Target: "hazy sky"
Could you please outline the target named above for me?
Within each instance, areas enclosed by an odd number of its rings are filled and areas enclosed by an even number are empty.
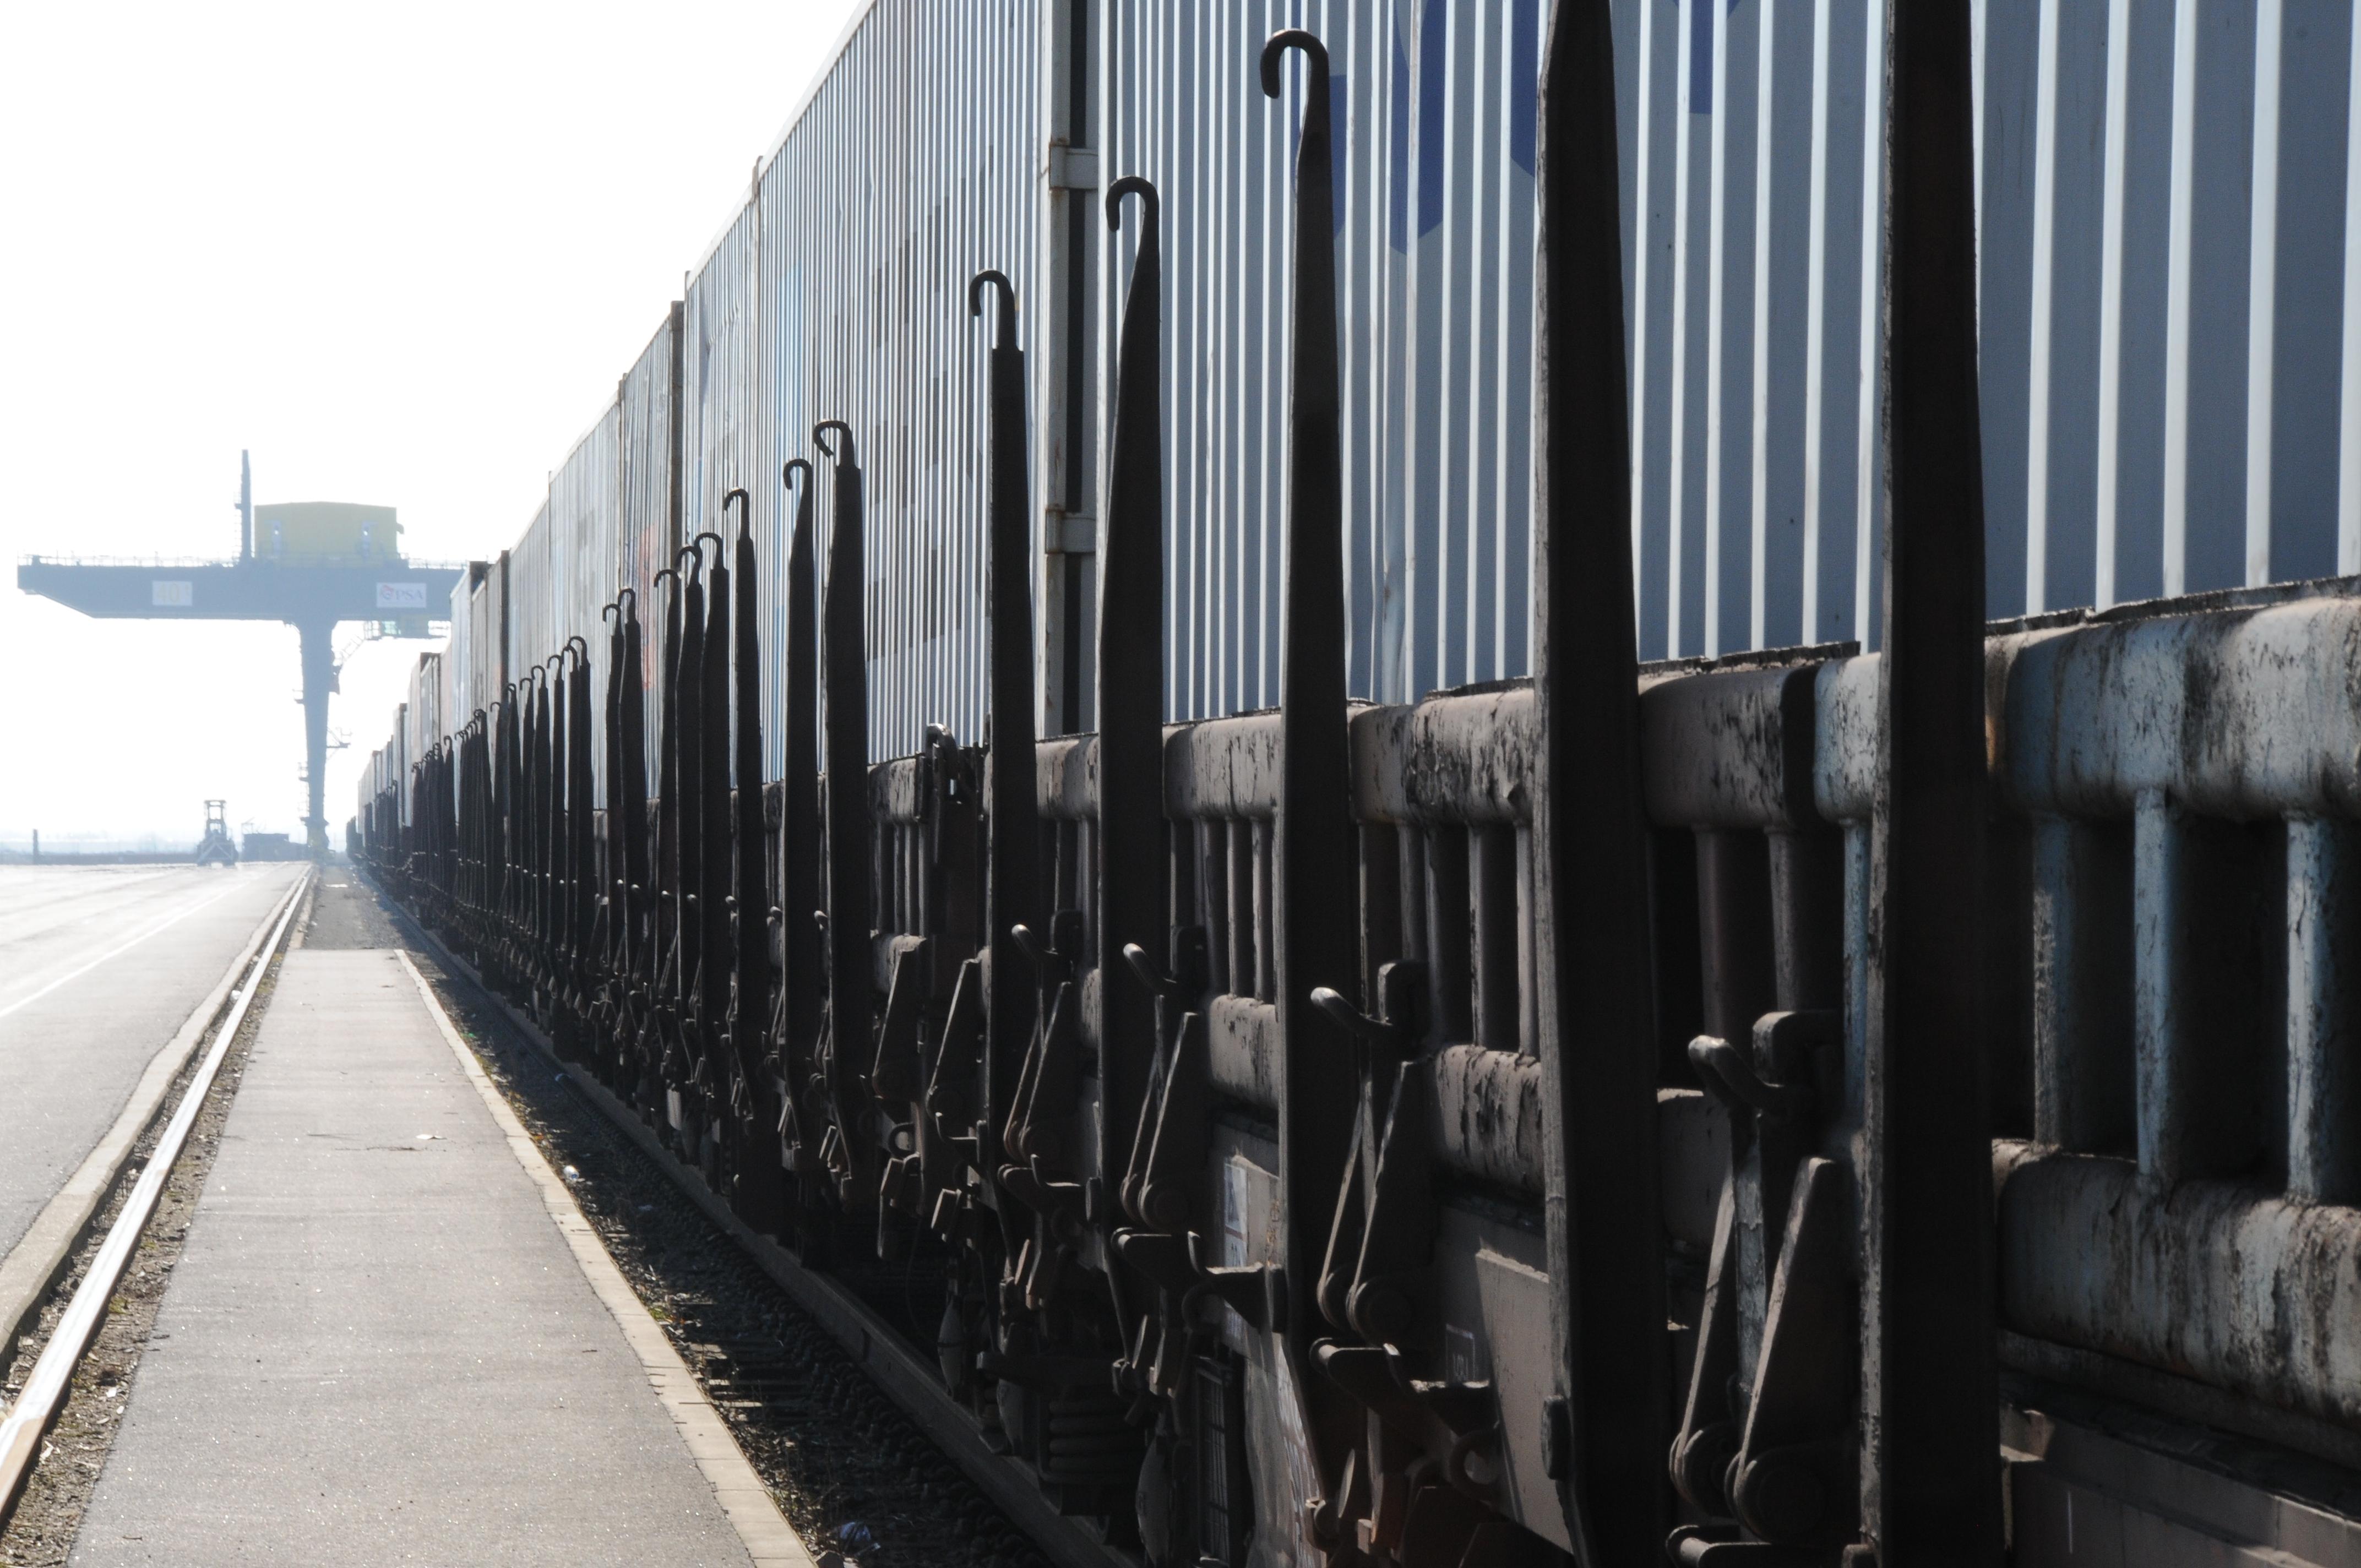
[[[82,831],[194,839],[205,796],[226,797],[231,822],[301,834],[302,744],[295,630],[273,624],[93,621],[15,589],[13,562],[25,554],[234,555],[238,451],[252,449],[257,502],[327,499],[396,506],[413,558],[479,558],[514,543],[544,495],[548,475],[597,414],[749,187],[749,180],[860,0],[669,0],[660,5],[425,0],[398,7],[228,2],[205,5],[22,4],[0,7],[0,290],[11,308],[0,367],[0,540],[10,567],[0,605],[0,844]],[[325,798],[332,841],[341,844],[360,762],[383,739],[421,641],[360,645],[345,666],[330,724],[352,747],[330,754]]]

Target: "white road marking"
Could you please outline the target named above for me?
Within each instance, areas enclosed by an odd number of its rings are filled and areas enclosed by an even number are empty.
[[[5,1017],[126,952],[176,923],[239,890],[238,885],[233,884],[197,903],[170,915],[124,944],[53,980],[28,994],[0,1007],[0,1017]]]

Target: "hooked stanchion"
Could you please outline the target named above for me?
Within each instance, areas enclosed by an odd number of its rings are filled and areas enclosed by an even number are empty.
[[[832,419],[814,426],[813,442],[832,461],[833,514],[823,609],[825,707],[826,842],[828,860],[828,1040],[824,1052],[834,1136],[828,1141],[840,1201],[849,1212],[865,1212],[876,1202],[877,1158],[862,1069],[870,1058],[874,1008],[870,899],[871,817],[867,780],[867,691],[865,662],[862,477],[850,425]],[[828,441],[830,431],[839,434],[840,451]]]
[[[1103,536],[1100,543],[1095,709],[1098,724],[1099,916],[1095,924],[1101,988],[1099,1169],[1118,1174],[1128,1161],[1157,1053],[1158,1012],[1151,993],[1120,981],[1126,945],[1162,950],[1170,915],[1163,793],[1163,466],[1161,412],[1159,208],[1155,186],[1135,175],[1116,181],[1105,196],[1108,228],[1117,231],[1126,197],[1138,203],[1138,240],[1120,330]],[[1105,1204],[1105,1223],[1113,1224],[1117,1205]]]
[[[1314,988],[1327,987],[1357,1003],[1361,991],[1354,927],[1334,913],[1354,906],[1357,890],[1350,800],[1346,701],[1340,415],[1337,367],[1328,51],[1316,37],[1299,28],[1274,33],[1259,56],[1262,91],[1277,99],[1283,57],[1291,49],[1304,55],[1303,114],[1296,157],[1287,467],[1287,536],[1280,684],[1281,774],[1274,842],[1277,1008],[1282,1056],[1279,1090],[1279,1187],[1287,1277],[1301,1288],[1285,1291],[1284,1351],[1291,1358],[1323,1488],[1333,1488],[1365,1424],[1360,1408],[1310,1365],[1311,1345],[1321,1321],[1314,1290],[1355,1124],[1336,1113],[1358,1090],[1350,1040],[1311,999]],[[1326,1548],[1342,1544],[1337,1498],[1306,1499],[1313,1533]]]
[[[591,723],[591,672],[588,642],[578,635],[568,639],[572,665],[567,692],[568,707],[566,854],[567,863],[567,940],[566,990],[568,1030],[584,1048],[591,1048],[585,1032],[588,1022],[587,998],[591,974],[591,943],[597,881],[594,861],[594,770]]]
[[[670,581],[672,591],[665,597],[657,742],[658,795],[654,862],[648,903],[649,938],[639,980],[644,995],[642,1031],[636,1044],[641,1072],[640,1102],[651,1108],[664,1104],[665,1064],[670,1055],[671,970],[677,959],[680,843],[680,793],[678,785],[678,683],[684,583],[675,563],[658,570],[652,578],[651,588]]]
[[[1551,1281],[1553,1341],[1542,1444],[1574,1542],[1591,1561],[1641,1561],[1664,1552],[1663,1459],[1667,1409],[1664,1277],[1655,1184],[1655,1067],[1639,792],[1636,640],[1632,616],[1623,319],[1613,46],[1607,5],[1582,0],[1555,8],[1543,71],[1538,185],[1543,252],[1537,274],[1533,656],[1540,718],[1532,849],[1537,907],[1536,1003],[1544,1117],[1544,1245]]]
[[[810,1083],[825,982],[818,915],[819,905],[821,839],[818,798],[818,690],[814,559],[814,471],[808,460],[798,457],[783,466],[782,483],[797,494],[786,569],[785,649],[785,666],[781,902],[785,971],[774,1042],[785,1091],[778,1130],[787,1168],[801,1175],[814,1168],[816,1139],[807,1139],[800,1114]]]
[[[734,1061],[724,1041],[735,955],[730,919],[733,883],[730,680],[731,648],[731,585],[726,542],[719,533],[708,531],[696,535],[694,545],[714,544],[714,563],[707,570],[707,614],[699,688],[699,739],[700,953],[695,981],[701,1130],[724,1126],[737,1091]]]
[[[1982,933],[1972,893],[1983,887],[1986,798],[1984,532],[1978,382],[1973,49],[1969,0],[1915,0],[1892,7],[1887,147],[1884,471],[1888,477],[1878,773],[1870,839],[1865,1190],[1881,1195],[1867,1239],[1861,1333],[1864,1431],[1877,1434],[1861,1527],[1889,1561],[1997,1561],[2001,1552],[1991,1152]]]
[[[620,688],[620,793],[619,800],[623,856],[620,880],[625,939],[617,987],[622,1001],[616,1029],[617,1082],[625,1084],[644,1014],[649,952],[653,936],[649,927],[650,854],[646,762],[644,661],[635,591],[626,587],[618,599],[624,604],[621,658],[615,677]]]
[[[977,1127],[979,1169],[997,1170],[1000,1161],[995,1130],[1005,1119],[1035,1025],[1035,988],[1015,945],[1014,927],[1043,924],[1039,883],[1039,828],[1036,749],[1031,564],[1032,553],[1026,447],[1027,430],[1027,393],[1016,291],[1002,273],[987,270],[972,278],[968,292],[971,316],[981,315],[985,288],[996,285],[1001,304],[990,365],[990,508],[986,543],[991,643],[991,714],[985,800],[988,821],[987,943],[990,955]]]
[[[736,488],[724,499],[739,502],[739,531],[734,548],[732,624],[734,724],[735,884],[732,928],[736,962],[728,1036],[738,1083],[731,1119],[734,1179],[730,1195],[735,1211],[757,1231],[775,1234],[785,1229],[786,1183],[775,1135],[780,1111],[770,1063],[772,966],[768,915],[770,907],[763,786],[757,559],[752,532],[751,497]]]
[[[623,838],[628,827],[623,801],[622,677],[625,666],[622,595],[631,592],[626,588],[600,610],[601,622],[608,624],[608,679],[602,710],[603,755],[608,797],[605,831],[599,849],[597,909],[598,983],[593,1021],[593,1060],[601,1081],[613,1084],[613,1044],[620,1017],[619,977],[627,970],[629,948],[627,883],[623,869]]]
[[[702,544],[693,540],[675,554],[675,565],[686,556],[689,565],[682,578],[680,652],[674,695],[675,787],[679,798],[674,951],[670,963],[672,1018],[664,1072],[666,1088],[679,1097],[681,1133],[685,1140],[697,1136],[698,1076],[703,1067],[697,995],[704,953],[704,765],[705,595]]]

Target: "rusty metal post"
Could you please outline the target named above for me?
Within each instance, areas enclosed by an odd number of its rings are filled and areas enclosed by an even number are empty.
[[[657,745],[658,795],[653,879],[648,901],[649,936],[640,979],[643,1000],[638,1096],[643,1113],[658,1111],[664,1089],[663,1073],[669,1049],[664,1036],[670,1007],[668,966],[676,959],[678,937],[677,904],[680,858],[680,797],[678,762],[679,691],[683,584],[675,566],[665,566],[653,575],[652,586],[671,580],[672,590],[665,598]]]
[[[763,1032],[769,1021],[772,972],[768,938],[769,882],[766,863],[767,832],[764,819],[757,559],[752,537],[750,509],[741,505],[733,570],[733,765],[735,797],[736,983],[733,1003],[737,1020],[732,1028],[745,1083],[758,1086],[763,1075]]]
[[[595,864],[594,772],[591,663],[588,641],[577,636],[569,641],[576,651],[568,686],[567,827],[569,952],[566,980],[576,1034],[587,1048],[588,1041],[579,1031],[588,1015],[588,985],[591,978],[598,877]]]
[[[623,1002],[618,1024],[619,1089],[628,1092],[636,1088],[620,1071],[630,1062],[645,994],[643,979],[654,937],[649,920],[651,872],[647,798],[644,667],[635,595],[627,588],[622,630],[622,660],[618,677],[620,687],[620,794],[614,797],[615,824],[621,835],[622,857],[617,895],[622,914],[623,934],[617,986]]]
[[[1155,999],[1126,972],[1125,948],[1135,944],[1160,960],[1165,957],[1170,867],[1163,806],[1163,499],[1159,205],[1154,186],[1136,176],[1117,181],[1106,193],[1107,225],[1116,230],[1125,196],[1140,200],[1140,236],[1121,323],[1104,527],[1100,543],[1095,710],[1098,725],[1098,969],[1101,983],[1099,1169],[1119,1174],[1131,1149],[1157,1047]]]
[[[706,1111],[709,1118],[724,1119],[736,1085],[735,1061],[723,1047],[736,948],[730,914],[735,873],[732,838],[730,663],[732,652],[732,578],[726,544],[719,533],[700,532],[697,543],[712,540],[715,564],[709,568],[700,729],[702,941],[697,989],[698,1044],[707,1072],[699,1087],[712,1099]],[[729,494],[742,499],[746,492],[735,488]]]
[[[533,983],[537,992],[548,988],[558,934],[559,905],[557,902],[559,828],[563,808],[561,772],[562,709],[552,673],[553,657],[536,669],[536,704],[540,720],[532,761],[537,773],[538,815],[535,826],[536,923]]]
[[[799,1170],[813,1150],[804,1146],[793,1119],[808,1088],[811,1052],[817,1041],[825,981],[818,927],[820,854],[818,659],[813,551],[814,475],[810,462],[797,457],[783,466],[782,483],[794,489],[798,470],[802,475],[787,561],[785,642],[785,705],[782,887],[785,971],[776,1042],[787,1103],[782,1154]]]
[[[537,669],[523,670],[519,693],[515,834],[511,898],[511,981],[523,1001],[528,997],[534,941],[538,931],[538,892],[537,865],[540,842],[540,770],[535,757],[540,748],[540,712]]]
[[[556,856],[558,815],[561,806],[556,794],[557,716],[550,687],[547,663],[534,669],[535,732],[528,762],[534,773],[535,815],[533,828],[534,922],[533,930],[532,986],[536,992],[547,986],[556,934]]]
[[[868,1094],[862,1079],[871,1050],[874,984],[871,934],[871,819],[868,784],[862,477],[851,428],[840,420],[816,425],[813,441],[833,462],[833,517],[823,612],[828,882],[829,1090],[843,1158],[840,1189],[847,1212],[866,1212],[876,1197],[876,1154],[867,1135]],[[839,434],[840,452],[828,443],[831,430]]]
[[[555,1011],[566,937],[566,906],[565,901],[566,723],[566,658],[563,650],[545,663],[543,686],[546,736],[544,786],[544,810],[542,858],[544,921],[538,978]]]
[[[600,1022],[611,1031],[619,995],[617,978],[624,970],[629,946],[627,884],[624,870],[624,819],[621,804],[624,786],[622,694],[626,634],[623,623],[622,597],[602,608],[601,620],[608,622],[608,677],[603,702],[602,729],[607,802],[596,893],[599,937],[596,959]],[[610,1039],[599,1038],[595,1050],[602,1080],[609,1077]]]
[[[675,935],[671,989],[675,1025],[664,1070],[667,1087],[684,1093],[685,1113],[693,1074],[698,1069],[697,992],[704,949],[704,768],[705,590],[702,579],[702,545],[692,540],[675,555],[689,559],[681,597],[682,630],[675,710],[675,788],[678,795]]]
[[[980,314],[986,285],[997,286],[1000,300],[995,342],[990,356],[990,480],[986,577],[990,627],[990,731],[986,776],[988,996],[978,1135],[987,1141],[977,1160],[981,1169],[998,1170],[997,1130],[1005,1123],[1036,1021],[1034,976],[1011,934],[1016,926],[1042,929],[1036,742],[1035,656],[1031,594],[1032,547],[1027,465],[1027,386],[1016,298],[1004,274],[985,270],[970,281],[970,315]]]
[[[757,559],[751,529],[751,504],[743,490],[736,490],[741,503],[732,581],[735,822],[735,981],[729,1018],[729,1041],[737,1074],[737,1099],[732,1108],[733,1157],[731,1201],[736,1212],[758,1231],[776,1234],[785,1224],[786,1189],[775,1133],[780,1113],[769,1069],[768,1029],[773,1017],[768,848],[763,794]]]
[[[1545,1245],[1553,1291],[1554,1388],[1544,1439],[1577,1558],[1587,1565],[1658,1560],[1667,1525],[1662,1458],[1668,1437],[1666,1318],[1654,1132],[1655,1066],[1646,923],[1645,833],[1641,814],[1614,58],[1608,0],[1561,0],[1552,18],[1541,87],[1538,181],[1542,256],[1537,269],[1534,663],[1542,732],[1533,804],[1538,1009],[1545,1124]]]
[[[1972,82],[1969,0],[1890,0],[1884,438],[1887,493],[1883,681],[1878,702],[1881,774],[1872,822],[1867,1042],[1868,1255],[1863,1288],[1864,1523],[1883,1564],[1996,1563],[2001,1556],[1988,1083],[1981,1018],[1982,845],[1985,812],[1983,527],[1977,368]]]
[[[518,842],[516,814],[521,810],[520,760],[522,742],[518,694],[514,685],[503,685],[503,698],[499,705],[492,808],[494,937],[489,950],[497,967],[493,981],[501,991],[511,989],[517,886],[513,857]]]
[[[1327,1332],[1315,1295],[1327,1236],[1353,1134],[1357,1077],[1353,1039],[1311,997],[1316,988],[1329,989],[1358,1005],[1357,874],[1350,806],[1340,430],[1335,309],[1329,66],[1325,46],[1309,32],[1287,28],[1268,39],[1259,60],[1265,96],[1279,97],[1282,58],[1290,49],[1304,54],[1303,117],[1296,157],[1287,478],[1287,541],[1281,660],[1281,772],[1274,851],[1277,1009],[1282,1056],[1278,1105],[1285,1306],[1283,1354],[1291,1359],[1323,1488],[1337,1485],[1336,1466],[1361,1434],[1363,1412],[1310,1363],[1312,1340]],[[1335,1520],[1334,1499],[1305,1499],[1315,1534]]]

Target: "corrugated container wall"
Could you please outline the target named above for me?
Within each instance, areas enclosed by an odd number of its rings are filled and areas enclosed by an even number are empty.
[[[973,739],[981,722],[982,327],[965,315],[967,279],[996,265],[1024,300],[1037,421],[1081,400],[1082,422],[1036,433],[1036,547],[1086,564],[1115,316],[1138,225],[1104,242],[1096,192],[1131,172],[1158,182],[1164,220],[1169,716],[1217,715],[1276,700],[1291,173],[1301,69],[1272,104],[1255,81],[1261,40],[1296,24],[1327,39],[1334,110],[1353,692],[1385,700],[1527,672],[1536,90],[1543,0],[1264,0],[1217,8],[1179,0],[877,0],[852,29],[686,292],[565,467],[510,563],[510,674],[597,630],[598,608],[627,580],[642,593],[677,540],[720,525],[723,493],[746,488],[760,555],[768,767],[779,768],[786,500],[778,472],[823,418],[850,423],[866,472],[872,756],[911,751],[931,720]],[[2361,312],[2345,312],[2361,192],[2352,7],[2336,0],[2222,6],[1979,0],[1978,185],[1989,608],[1993,616],[2361,569]],[[1796,642],[1875,639],[1882,0],[1616,0],[1637,596],[1643,657],[1684,657]],[[484,687],[481,621],[468,619],[467,690]],[[1080,487],[1053,495],[1047,465],[1072,461]],[[1088,601],[1067,635],[1087,665]],[[662,603],[646,598],[652,673]]]
[[[752,495],[764,569],[762,599],[766,671],[780,670],[787,510],[779,468],[798,455],[819,466],[817,554],[823,582],[831,489],[828,463],[810,443],[816,422],[840,418],[851,427],[864,473],[872,756],[916,751],[930,721],[973,740],[983,720],[982,490],[986,327],[967,315],[967,284],[976,270],[996,267],[1030,302],[1043,153],[1038,0],[993,0],[951,7],[887,3],[873,6],[763,172],[757,200],[730,227],[688,291],[684,378],[691,517],[711,527],[722,489],[741,483]],[[767,766],[784,766],[782,695],[773,679],[763,692]],[[1041,313],[1025,314],[1038,385]]]
[[[448,731],[445,725],[445,655],[438,652],[421,653],[410,674],[405,707],[405,752],[408,762],[413,763],[426,755]]]
[[[2328,0],[2213,8],[1993,0],[1976,5],[1988,599],[1993,616],[2361,570],[2361,335],[2345,314],[2356,42],[2350,5]],[[1279,423],[1284,406],[1285,196],[1298,89],[1282,115],[1253,82],[1257,45],[1274,27],[1301,22],[1326,38],[1340,119],[1338,233],[1354,690],[1383,700],[1527,671],[1533,122],[1543,10],[1539,1],[1197,6],[1174,0],[1111,0],[1103,51],[1104,168],[1155,177],[1165,194],[1168,362],[1205,368],[1187,395],[1168,399],[1169,668],[1175,715],[1212,714],[1275,701]],[[1621,0],[1615,7],[1622,124],[1637,599],[1647,658],[1874,636],[1880,482],[1875,468],[1883,34],[1881,0]],[[1129,264],[1126,239],[1102,270],[1102,322]]]
[[[642,630],[642,678],[652,691],[658,683],[662,654],[662,603],[654,590],[653,576],[668,565],[678,543],[673,519],[675,334],[668,320],[619,383],[617,398],[620,413],[617,447],[620,554],[616,565],[619,586],[630,587]],[[652,713],[645,735],[647,766],[653,778],[660,734]]]
[[[409,773],[411,731],[409,703],[396,707],[387,748],[385,751],[386,785],[394,794],[397,806],[395,824],[405,826],[410,822],[411,784]]]
[[[463,606],[454,603],[453,637],[455,646],[464,641],[467,650],[465,712],[456,716],[463,721],[479,711],[489,712],[502,696],[501,613],[506,569],[503,562],[486,563],[480,576],[471,571],[469,582],[462,587]]]
[[[1168,707],[1172,717],[1203,717],[1276,704],[1279,669],[1294,145],[1302,111],[1301,67],[1290,63],[1279,101],[1263,97],[1257,71],[1262,41],[1280,27],[1307,26],[1327,44],[1334,142],[1351,683],[1354,694],[1399,701],[1435,686],[1524,673],[1527,630],[1534,116],[1541,27],[1539,0],[1481,5],[1269,3],[1206,8],[1175,0],[1112,0],[1102,32],[1099,137],[1106,175],[1146,174],[1162,195],[1166,365],[1183,368],[1166,399]],[[1098,284],[1101,425],[1108,421],[1115,313],[1137,241],[1135,223],[1108,249]]]
[[[1982,0],[1976,5],[1980,319],[1989,609],[1993,617],[2361,570],[2361,316],[2344,308],[2354,280],[2356,30],[2345,0],[2216,6]],[[1629,0],[1618,7],[1627,173],[1626,232],[1636,350],[1631,360],[1640,606],[1647,652],[1686,654],[1874,635],[1879,177],[1884,5],[1876,0],[1704,5]]]

